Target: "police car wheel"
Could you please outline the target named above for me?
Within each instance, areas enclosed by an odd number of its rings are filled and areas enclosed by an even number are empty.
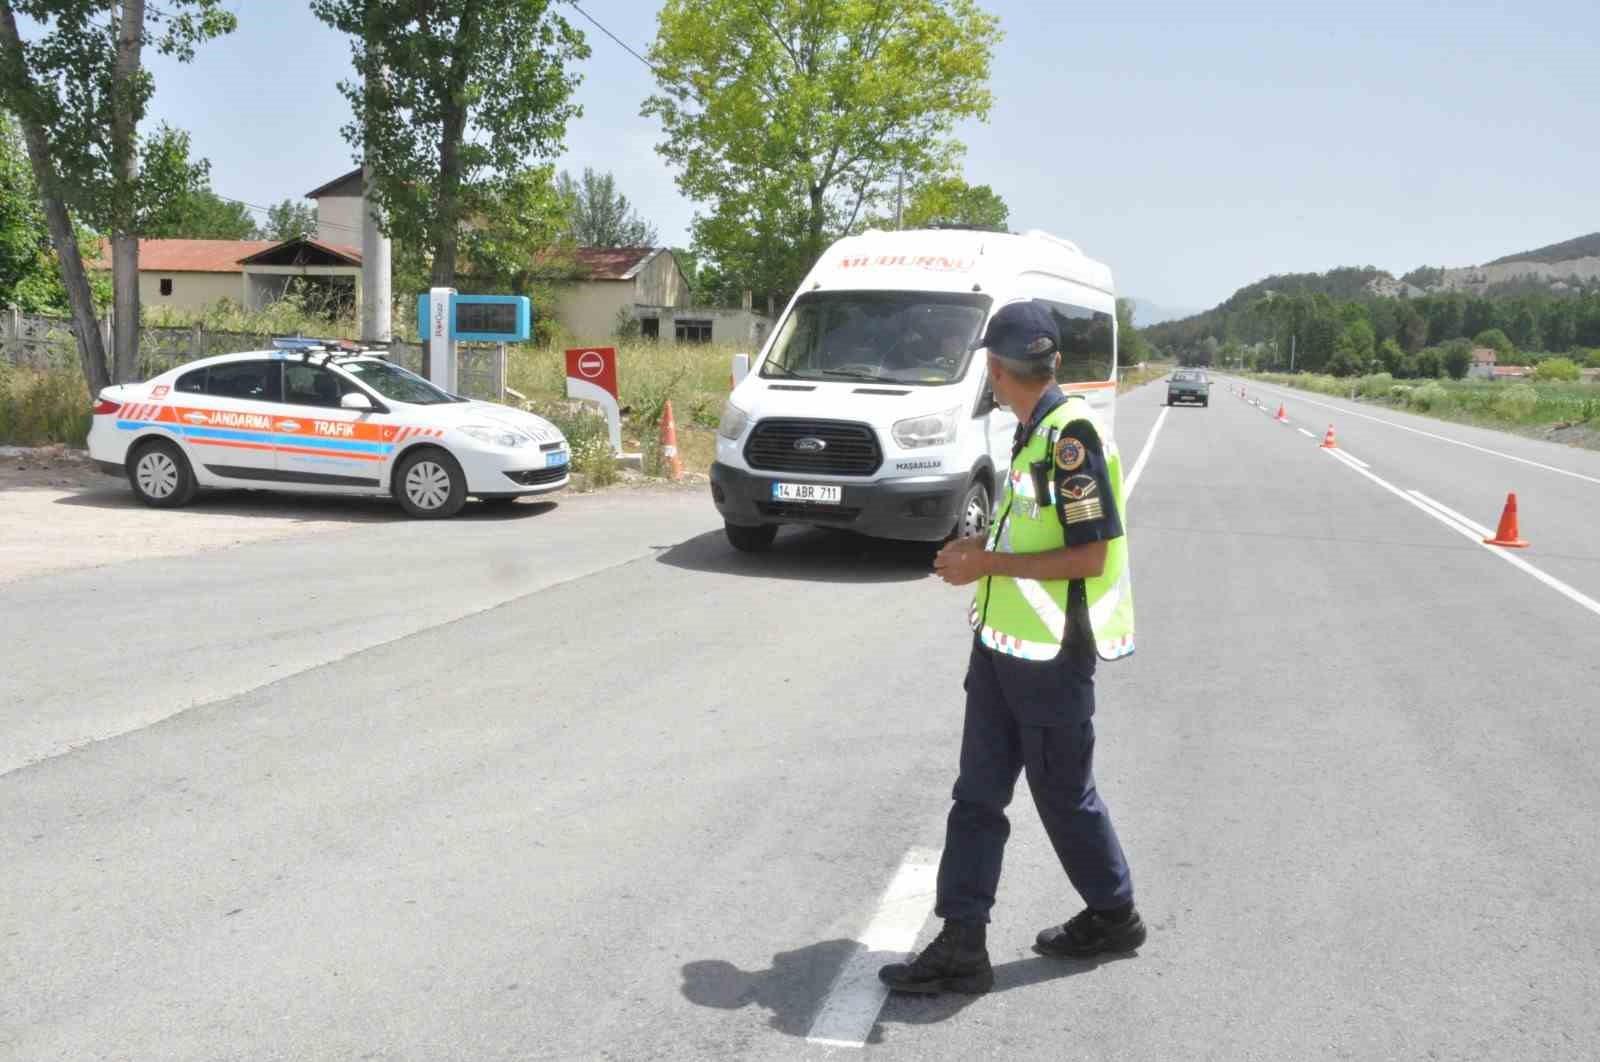
[[[153,440],[138,447],[128,463],[128,478],[136,496],[146,505],[157,508],[175,508],[187,504],[194,496],[197,486],[193,472],[186,457],[176,445],[164,440]]]
[[[443,450],[430,447],[414,451],[402,460],[395,473],[393,491],[399,503],[408,515],[418,518],[446,518],[456,515],[464,505],[467,497],[465,476],[456,460]]]
[[[729,542],[737,550],[744,552],[764,552],[773,545],[778,531],[777,525],[743,526],[725,522],[725,532]]]
[[[979,479],[970,486],[963,498],[952,536],[956,539],[987,535],[991,510],[991,500],[987,485]]]

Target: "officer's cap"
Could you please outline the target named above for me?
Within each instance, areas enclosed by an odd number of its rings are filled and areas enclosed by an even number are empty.
[[[1021,362],[1042,361],[1053,355],[1059,349],[1059,332],[1053,316],[1045,305],[1037,300],[1008,303],[994,315],[978,345],[996,355],[1007,359]]]

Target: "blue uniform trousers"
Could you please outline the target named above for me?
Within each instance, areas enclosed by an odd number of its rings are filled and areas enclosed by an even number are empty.
[[[946,919],[987,922],[994,902],[1010,827],[1006,814],[1019,774],[1025,771],[1038,814],[1069,880],[1089,908],[1107,911],[1133,902],[1132,880],[1108,811],[1097,792],[1092,776],[1094,691],[1092,676],[1070,665],[1067,650],[1053,662],[1026,661],[992,652],[975,639],[965,686],[967,695],[960,764],[938,877],[936,915]]]

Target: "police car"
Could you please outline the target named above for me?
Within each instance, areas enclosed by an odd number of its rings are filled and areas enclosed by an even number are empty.
[[[276,349],[225,355],[192,362],[142,383],[108,387],[98,394],[88,442],[91,457],[103,472],[126,476],[142,502],[160,508],[182,506],[201,489],[215,488],[394,497],[408,514],[421,518],[444,518],[458,513],[470,495],[491,503],[556,491],[569,484],[570,450],[562,433],[541,417],[501,405],[461,398],[386,360],[381,352],[325,340],[279,340]]]

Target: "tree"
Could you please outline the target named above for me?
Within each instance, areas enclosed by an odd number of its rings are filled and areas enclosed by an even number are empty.
[[[1442,362],[1444,369],[1452,379],[1464,379],[1473,364],[1473,343],[1462,338],[1453,340],[1446,344],[1443,349]]]
[[[11,116],[0,113],[0,305],[12,304],[24,312],[62,315],[71,312],[41,201],[18,123]],[[107,274],[97,272],[88,278],[96,311],[110,302],[110,286]],[[76,243],[81,257],[98,254],[99,238],[81,226],[76,226]]]
[[[1004,200],[987,185],[971,186],[958,176],[942,176],[918,185],[911,194],[909,204],[903,213],[902,223],[904,228],[921,228],[933,224],[952,224],[1006,231],[1009,219],[1009,209]]]
[[[1333,355],[1327,366],[1327,371],[1338,376],[1361,375],[1369,371],[1375,355],[1375,337],[1373,329],[1366,319],[1359,316],[1348,322],[1335,338]]]
[[[1499,328],[1493,328],[1481,332],[1476,335],[1473,341],[1478,347],[1493,349],[1496,353],[1498,358],[1509,358],[1515,355],[1516,351],[1511,339]]]
[[[1560,357],[1558,358],[1548,358],[1539,362],[1534,371],[1534,378],[1538,381],[1576,382],[1581,379],[1581,371],[1579,366],[1569,358]]]
[[[1393,338],[1383,341],[1377,352],[1376,357],[1380,370],[1395,376],[1401,375],[1402,366],[1405,359],[1405,352]]]
[[[280,241],[288,240],[303,234],[315,235],[319,228],[316,208],[302,200],[287,198],[268,208],[266,222],[262,229],[262,238]]]
[[[153,80],[141,64],[146,43],[182,62],[192,59],[197,44],[233,30],[237,20],[216,0],[169,0],[147,15],[144,0],[0,0],[0,104],[19,119],[72,315],[86,381],[95,392],[112,380],[130,380],[137,371],[139,323],[138,237],[168,217],[174,204],[198,184],[208,166],[188,159],[188,137],[162,126],[150,139],[137,133],[153,90]],[[93,290],[85,271],[72,211],[96,230],[110,234],[115,307],[114,362],[109,371],[95,318]],[[43,31],[36,39],[24,42],[16,25],[19,12]]]
[[[1134,325],[1135,308],[1132,300],[1128,298],[1117,298],[1116,303],[1117,330],[1118,336],[1118,362],[1122,365],[1130,365],[1141,364],[1150,357],[1150,346]]]
[[[564,172],[557,178],[556,189],[567,215],[567,236],[578,246],[610,248],[655,246],[658,238],[655,228],[640,217],[626,198],[617,191],[615,180],[611,173],[599,174],[586,166],[580,180]]]
[[[249,240],[258,238],[259,231],[250,209],[242,203],[221,198],[208,187],[199,187],[180,197],[163,218],[148,226],[144,235],[155,238],[207,239],[217,240]]]
[[[660,118],[665,138],[657,149],[677,170],[679,191],[709,209],[694,220],[694,245],[718,270],[770,298],[791,292],[831,239],[852,229],[901,175],[913,184],[948,170],[959,150],[950,137],[959,121],[987,117],[993,100],[986,86],[999,23],[970,0],[823,3],[816,0],[665,0],[649,55],[660,90],[644,103],[643,113]]]
[[[523,194],[529,159],[559,155],[568,120],[580,112],[570,99],[578,80],[566,68],[590,53],[580,32],[554,12],[551,0],[312,0],[312,12],[329,26],[351,35],[357,80],[339,83],[355,114],[341,132],[369,173],[368,198],[379,208],[385,229],[396,241],[416,247],[429,261],[432,286],[455,286],[464,231],[489,216],[498,203]]]

